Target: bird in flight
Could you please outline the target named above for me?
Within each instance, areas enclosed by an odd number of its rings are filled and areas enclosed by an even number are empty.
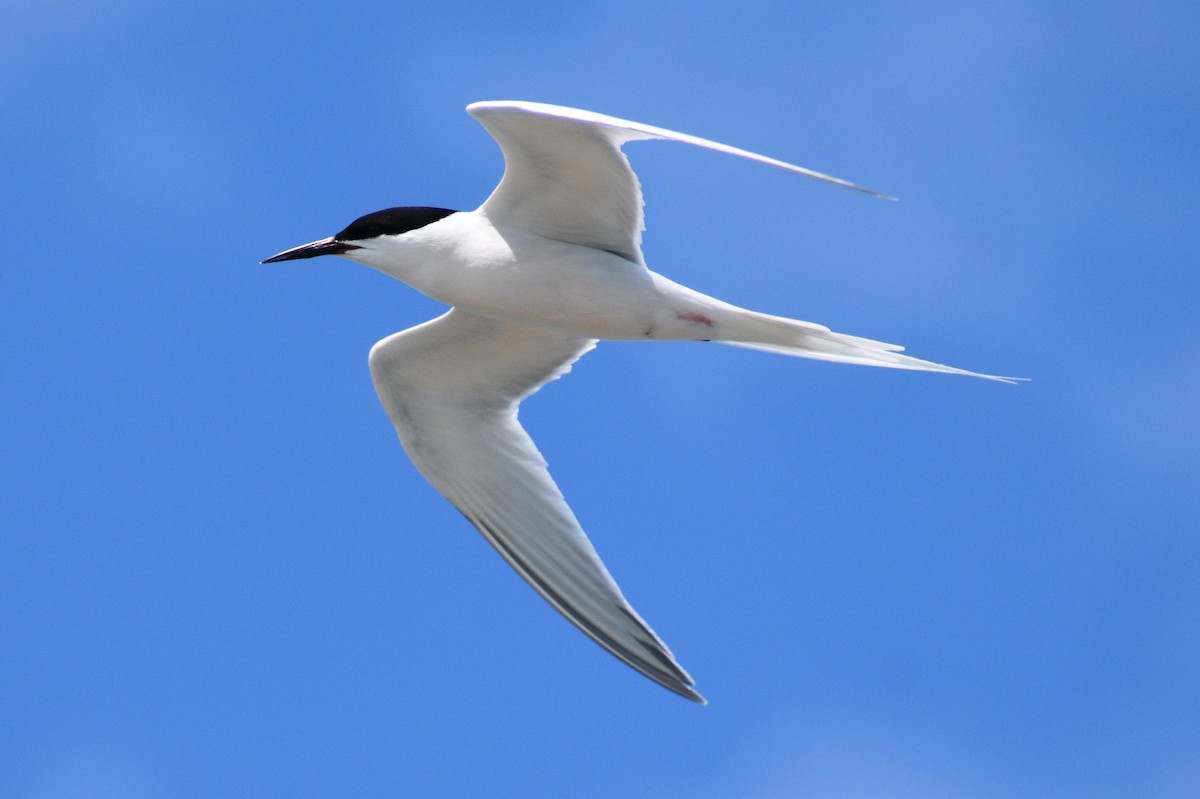
[[[713,141],[587,111],[533,102],[496,101],[474,103],[466,109],[498,142],[506,162],[502,180],[485,202],[473,212],[427,207],[394,207],[360,217],[335,235],[281,252],[263,264],[337,254],[379,270],[452,308],[440,317],[382,339],[370,350],[369,365],[376,390],[407,454],[424,477],[451,502],[538,593],[588,636],[628,665],[677,694],[704,704],[691,679],[667,647],[624,598],[549,473],[546,462],[518,420],[520,402],[565,372],[600,340],[655,341],[708,341],[827,361],[967,375],[1008,382],[1012,379],[975,373],[906,356],[898,346],[834,332],[822,325],[750,311],[694,291],[648,269],[642,256],[643,200],[638,180],[620,147],[630,141],[655,139],[677,141],[739,156],[879,197],[887,196],[824,174]]]

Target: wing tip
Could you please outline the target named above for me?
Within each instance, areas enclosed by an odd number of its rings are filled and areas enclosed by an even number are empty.
[[[652,681],[675,694],[701,706],[707,706],[709,701],[694,688],[694,684],[688,681],[664,678],[660,675],[648,673],[634,665],[633,668]],[[632,665],[626,661],[628,665]]]

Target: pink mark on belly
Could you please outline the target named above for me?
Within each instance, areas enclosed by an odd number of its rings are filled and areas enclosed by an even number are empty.
[[[703,314],[695,313],[678,313],[677,316],[682,320],[696,323],[708,326],[712,326],[713,324],[712,320]]]

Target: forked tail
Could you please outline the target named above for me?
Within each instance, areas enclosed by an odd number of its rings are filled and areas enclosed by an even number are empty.
[[[844,363],[964,375],[1013,384],[1027,379],[978,373],[919,359],[901,354],[903,347],[873,340],[834,332],[822,325],[739,309],[734,313],[721,316],[719,328],[722,335],[713,339],[730,345],[800,357]]]

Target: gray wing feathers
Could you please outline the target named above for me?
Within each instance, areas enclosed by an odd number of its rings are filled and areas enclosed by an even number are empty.
[[[574,624],[624,662],[678,694],[702,702],[691,681],[663,643],[624,599],[551,477],[544,460],[516,417],[519,401],[564,372],[596,342],[548,330],[495,321],[453,309],[440,318],[382,340],[372,350],[370,364],[375,386],[405,449],[419,470],[482,534],[535,589]]]
[[[887,199],[895,198],[826,174],[707,139],[578,109],[521,101],[490,101],[470,104],[466,110],[492,135],[503,151],[506,165],[503,179],[480,209],[496,222],[520,227],[545,237],[613,252],[641,264],[641,234],[644,228],[643,199],[638,179],[620,148],[626,141],[656,139],[680,142],[744,158]]]
[[[627,140],[654,137],[606,125],[582,124],[578,119],[528,113],[522,108],[476,103],[468,109],[501,146],[506,165],[503,179],[481,208],[495,222],[520,227],[547,238],[610,251],[637,263],[642,263],[643,198],[638,180],[620,146]]]

